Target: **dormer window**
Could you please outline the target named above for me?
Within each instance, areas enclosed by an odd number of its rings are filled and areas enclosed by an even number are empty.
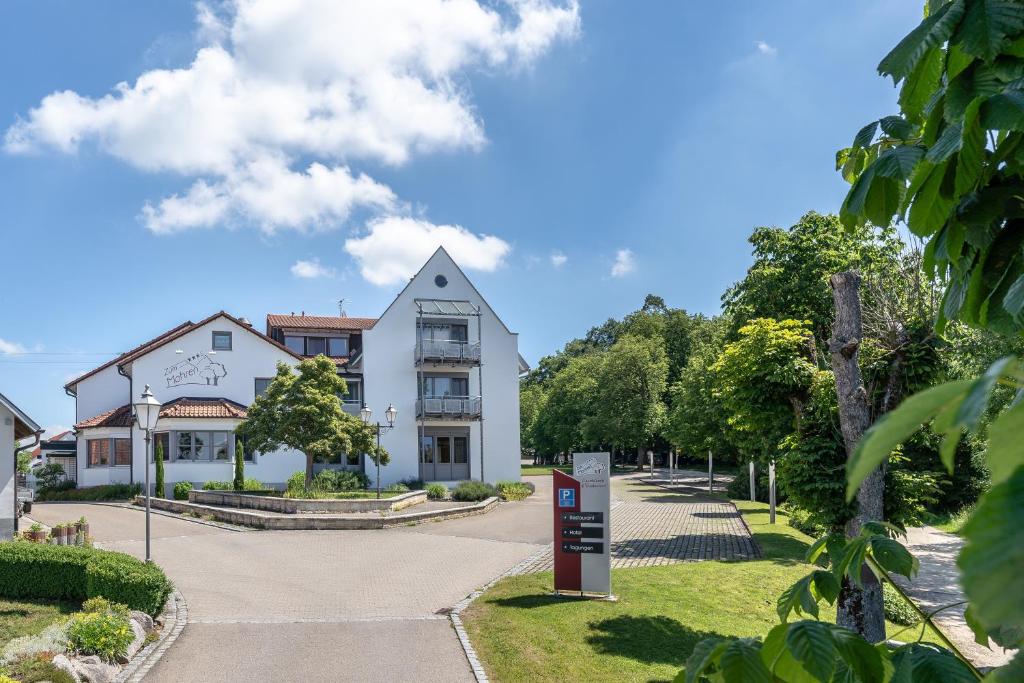
[[[228,351],[232,350],[232,333],[228,331],[213,331],[211,349],[217,351]]]

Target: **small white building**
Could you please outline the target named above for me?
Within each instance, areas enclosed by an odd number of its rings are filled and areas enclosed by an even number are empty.
[[[12,539],[16,528],[18,497],[16,492],[17,482],[16,469],[17,451],[34,446],[18,447],[17,442],[35,435],[37,441],[43,431],[40,426],[5,396],[0,393],[0,541]]]
[[[381,469],[381,485],[412,479],[451,482],[469,479],[518,480],[520,465],[518,377],[526,365],[518,353],[517,335],[509,331],[446,252],[439,248],[379,319],[269,314],[265,335],[246,322],[221,311],[198,323],[186,322],[68,383],[64,389],[76,399],[76,478],[80,487],[120,482],[137,483],[145,480],[144,434],[132,423],[131,404],[147,383],[163,406],[155,438],[166,454],[165,479],[169,491],[176,481],[202,482],[232,479],[235,429],[247,416],[247,408],[275,375],[277,362],[296,365],[301,359],[322,354],[331,357],[349,386],[343,408],[354,415],[365,405],[372,410],[373,420],[383,422],[386,408],[393,404],[399,413],[394,428],[382,433],[382,445],[391,453],[391,463]],[[304,456],[297,451],[247,455],[246,476],[280,487],[292,473],[304,469]],[[319,466],[362,470],[373,480],[376,468],[361,454],[338,454],[334,461]]]

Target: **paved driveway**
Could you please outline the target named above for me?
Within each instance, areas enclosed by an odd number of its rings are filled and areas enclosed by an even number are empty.
[[[146,681],[345,681],[390,680],[473,681],[472,674],[445,611],[475,590],[550,543],[550,487],[543,477],[537,495],[521,503],[506,503],[490,514],[405,528],[371,531],[234,531],[156,514],[152,518],[154,560],[165,569],[189,603],[189,622],[178,641],[146,677]],[[144,516],[141,511],[102,505],[36,504],[32,516],[46,524],[88,516],[93,534],[103,547],[142,556],[144,552]]]

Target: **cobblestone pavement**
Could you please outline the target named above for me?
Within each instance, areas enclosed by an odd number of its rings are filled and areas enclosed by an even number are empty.
[[[697,473],[689,472],[687,481],[676,491],[651,483],[649,473],[622,475],[613,478],[611,563],[613,568],[657,566],[687,561],[748,559],[756,557],[756,550],[749,532],[736,508],[729,502],[711,495],[706,490],[706,474],[702,475],[704,490],[697,489],[690,481]],[[526,573],[553,569],[553,556],[550,550],[526,568]],[[655,480],[667,484],[658,472]]]

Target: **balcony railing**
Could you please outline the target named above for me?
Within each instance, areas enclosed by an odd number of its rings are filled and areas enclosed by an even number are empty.
[[[415,349],[416,361],[420,363],[435,363],[466,364],[475,365],[481,363],[480,342],[470,342],[455,340],[421,340]]]
[[[480,418],[481,412],[481,397],[451,397],[425,398],[417,401],[416,408],[418,418],[450,419],[466,419],[471,420]]]
[[[362,405],[360,400],[346,400],[342,399],[342,407],[344,412],[353,415],[358,416]]]

